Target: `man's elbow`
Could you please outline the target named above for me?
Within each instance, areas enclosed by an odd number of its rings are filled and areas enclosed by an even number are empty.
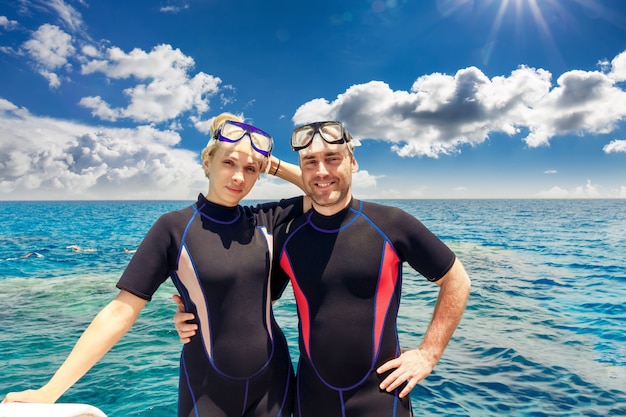
[[[442,288],[447,287],[452,288],[461,293],[465,293],[468,297],[471,286],[471,280],[467,272],[460,261],[457,257],[452,267],[438,282],[438,283]]]

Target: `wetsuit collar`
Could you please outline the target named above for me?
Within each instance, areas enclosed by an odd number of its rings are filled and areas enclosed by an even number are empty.
[[[329,216],[326,216],[319,213],[313,208],[310,212],[309,219],[314,226],[322,230],[332,231],[337,230],[348,225],[357,217],[361,210],[361,201],[353,198],[351,198],[350,203],[343,209],[337,213]]]
[[[241,215],[241,206],[227,207],[208,201],[204,195],[200,193],[196,204],[196,208],[201,214],[203,216],[217,223],[232,223],[239,219]]]

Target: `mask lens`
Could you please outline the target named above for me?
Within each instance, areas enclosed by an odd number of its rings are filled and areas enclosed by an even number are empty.
[[[293,133],[292,138],[292,146],[295,148],[306,146],[309,144],[313,137],[315,132],[314,128],[310,126],[305,126],[298,129]]]
[[[329,143],[333,143],[338,142],[343,140],[343,130],[342,125],[336,122],[331,122],[329,123],[325,123],[320,126],[319,131],[324,140],[325,140]]]
[[[257,149],[268,152],[272,150],[273,141],[270,137],[264,134],[257,132],[250,132],[250,136],[253,146]]]
[[[242,138],[246,131],[242,127],[235,124],[229,123],[224,123],[221,129],[221,134],[224,138],[235,141]]]

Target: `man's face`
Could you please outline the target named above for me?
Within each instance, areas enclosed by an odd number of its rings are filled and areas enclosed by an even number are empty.
[[[351,187],[352,173],[357,171],[359,165],[350,153],[346,144],[329,145],[316,135],[311,145],[299,152],[299,156],[303,182],[305,192],[312,198],[313,205],[318,212],[325,215],[332,215],[346,207],[351,198]]]

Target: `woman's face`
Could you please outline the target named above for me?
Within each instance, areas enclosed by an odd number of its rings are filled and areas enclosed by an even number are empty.
[[[260,174],[261,159],[245,139],[235,143],[220,143],[215,152],[205,163],[205,168],[210,181],[207,199],[214,203],[230,207],[235,206],[250,192]]]

